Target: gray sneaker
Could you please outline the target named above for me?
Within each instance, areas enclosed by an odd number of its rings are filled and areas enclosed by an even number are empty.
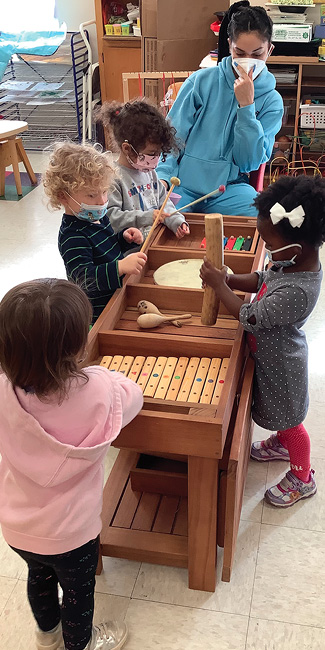
[[[128,632],[126,624],[111,620],[93,627],[92,638],[88,645],[86,650],[118,650],[123,647],[127,639]]]
[[[274,460],[283,460],[289,462],[290,459],[288,451],[280,442],[278,438],[277,434],[273,434],[267,439],[262,441],[254,442],[251,448],[251,458],[260,462],[264,462]]]
[[[317,491],[317,489],[314,477],[314,470],[311,470],[309,483],[303,482],[290,471],[288,471],[284,478],[276,485],[268,489],[265,493],[265,500],[273,506],[285,508],[289,507],[300,500],[308,498],[314,495]]]
[[[58,626],[49,632],[44,632],[37,627],[36,632],[36,650],[64,650],[64,645],[62,633],[62,627],[60,622]]]

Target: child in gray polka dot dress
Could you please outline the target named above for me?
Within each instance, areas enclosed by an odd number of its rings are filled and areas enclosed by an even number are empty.
[[[310,438],[302,423],[308,411],[308,349],[305,335],[302,328],[315,306],[320,292],[322,273],[319,257],[319,249],[325,240],[325,180],[320,177],[282,177],[254,199],[258,211],[257,228],[266,245],[271,265],[266,271],[239,275],[227,275],[226,269],[218,270],[206,260],[202,266],[200,274],[203,282],[212,287],[232,315],[239,319],[247,333],[247,341],[255,362],[255,370],[252,415],[255,422],[266,429],[278,432],[267,439],[252,444],[251,457],[257,461],[284,460],[290,463],[290,469],[279,483],[266,491],[265,498],[272,505],[284,508],[313,495],[317,490],[313,471],[310,467]],[[252,303],[245,303],[234,293],[234,289],[256,294]]]

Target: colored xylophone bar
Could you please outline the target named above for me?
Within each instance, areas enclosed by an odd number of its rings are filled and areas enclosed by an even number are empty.
[[[144,396],[166,400],[218,405],[229,362],[229,359],[214,358],[160,357],[128,356],[116,355],[114,356],[104,356],[101,361],[101,365],[112,371],[118,371],[124,374],[139,385],[143,391]]]
[[[228,237],[224,237],[224,250],[245,251],[250,251],[252,244],[252,238],[253,237],[249,236],[245,238],[241,236],[237,237],[233,236]],[[206,249],[206,238],[204,237],[200,245],[200,248]]]

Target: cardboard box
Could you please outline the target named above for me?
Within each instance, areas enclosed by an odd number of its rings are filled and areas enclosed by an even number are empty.
[[[277,42],[291,42],[289,43],[298,42],[296,43],[309,42],[312,38],[312,25],[282,24],[273,24],[273,30],[272,41]]]
[[[142,52],[143,61],[142,62],[142,69],[145,71],[150,71],[150,72],[158,70],[157,65],[157,38],[144,38],[142,42],[143,43]]]
[[[197,39],[189,41],[185,39],[169,40],[160,40],[152,38],[145,38],[143,42],[143,69],[147,71],[192,71],[197,70],[202,59],[208,53],[208,48],[206,39]]]
[[[216,45],[216,38],[210,30],[210,24],[214,19],[214,12],[218,9],[223,12],[228,9],[230,3],[229,0],[209,0],[141,0],[140,5],[140,10],[141,32],[144,37],[156,37],[161,40],[194,39],[199,39],[208,38],[212,35],[214,44]]]

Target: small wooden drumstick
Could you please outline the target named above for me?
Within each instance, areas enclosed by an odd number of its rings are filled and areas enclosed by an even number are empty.
[[[157,216],[141,248],[141,252],[145,253],[148,247],[150,242],[151,236],[156,227],[159,222],[160,217],[164,210],[167,202],[169,198],[175,187],[180,185],[181,182],[179,178],[175,177],[170,177],[170,183],[171,185],[161,207],[160,208]]]
[[[171,315],[170,317],[162,315],[150,313],[148,314],[143,314],[138,317],[137,322],[140,328],[153,328],[165,323],[173,320],[175,318]],[[177,316],[178,320],[183,320],[191,318],[191,314],[184,314],[184,315]]]
[[[217,189],[189,203],[184,206],[183,206],[178,210],[173,211],[169,216],[173,216],[174,215],[178,212],[182,211],[187,208],[200,202],[212,196],[216,195],[220,193],[224,193],[226,189],[225,185],[220,185]]]
[[[205,218],[206,255],[207,259],[218,269],[221,269],[223,265],[223,224],[222,215],[218,214],[207,214]],[[211,326],[216,323],[219,307],[219,301],[214,290],[210,286],[206,286],[204,294],[201,321],[203,325]]]

